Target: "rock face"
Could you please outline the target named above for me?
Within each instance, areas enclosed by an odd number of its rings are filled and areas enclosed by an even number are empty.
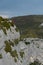
[[[14,45],[16,43],[17,44],[20,38],[20,34],[18,30],[17,31],[17,27],[13,24],[11,24],[13,23],[9,21],[8,23],[8,21],[4,22],[5,21],[2,22],[1,20],[0,25],[0,65],[14,65],[14,59],[11,55],[12,51],[13,51]],[[6,24],[6,25],[5,26],[5,24]],[[2,27],[1,28],[1,26],[2,26]],[[7,30],[7,28],[8,28],[8,29]],[[15,41],[15,42],[14,42],[14,41]]]
[[[30,62],[34,62],[34,60],[38,59],[42,64],[43,62],[43,39],[33,38],[27,38],[22,41],[20,41],[20,34],[17,28],[14,24],[11,23],[13,22],[7,22],[9,21],[5,22],[4,21],[0,23],[1,24],[0,27],[0,65],[29,65]]]

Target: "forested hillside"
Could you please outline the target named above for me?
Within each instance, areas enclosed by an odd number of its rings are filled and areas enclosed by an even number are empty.
[[[43,22],[43,15],[30,15],[28,16],[24,16],[14,17],[10,18],[14,21],[12,22],[16,22],[15,23],[18,27],[20,30],[22,38],[23,37],[38,37],[43,38],[43,26],[40,27],[40,26]]]

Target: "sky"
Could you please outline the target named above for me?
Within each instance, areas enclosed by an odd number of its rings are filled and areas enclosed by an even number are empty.
[[[18,16],[31,15],[43,15],[43,0],[0,0],[0,15],[4,17],[9,17]]]

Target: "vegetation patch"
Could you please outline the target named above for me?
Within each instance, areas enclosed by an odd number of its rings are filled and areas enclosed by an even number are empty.
[[[11,56],[14,57],[18,58],[18,55],[16,50],[12,51],[11,52]]]
[[[13,46],[14,48],[14,42],[13,42],[9,40],[9,44]]]
[[[19,40],[17,39],[16,40],[15,38],[14,43],[16,46],[19,42]]]
[[[26,45],[30,44],[30,42],[25,42]]]
[[[20,62],[22,63],[22,59]]]
[[[11,46],[8,41],[5,41],[5,46],[4,50],[7,52],[11,52],[12,50]]]
[[[24,52],[22,50],[20,53],[21,58],[23,58],[24,54]]]
[[[16,50],[12,51],[11,45],[14,46],[14,43],[12,41],[8,40],[8,42],[6,39],[5,44],[5,46],[4,51],[5,49],[6,53],[10,52],[11,56],[14,57],[14,61],[17,62],[18,55]]]
[[[14,58],[14,61],[17,62],[17,58]]]
[[[16,22],[14,23],[17,25],[21,32],[21,37],[23,38],[27,37],[25,38],[30,37],[36,37],[43,38],[43,26],[41,27],[39,27],[42,22],[43,24],[43,15],[28,15],[30,16],[25,16],[15,17],[11,19]]]
[[[9,22],[10,26],[13,26],[14,28],[14,22]]]
[[[17,27],[15,29],[17,33],[19,31]]]
[[[3,31],[6,36],[7,34],[6,29],[4,28],[2,28]]]
[[[10,29],[10,26],[13,26],[14,28],[14,22],[10,22],[10,20],[2,18],[1,16],[0,18],[0,29],[2,29],[5,34],[7,34],[6,31],[6,30]]]
[[[31,65],[43,65],[37,60],[33,61],[35,62],[28,64]]]
[[[9,29],[10,27],[9,22],[5,21],[0,24],[4,27],[6,27],[6,29]]]
[[[0,54],[0,59],[2,59],[2,54]]]

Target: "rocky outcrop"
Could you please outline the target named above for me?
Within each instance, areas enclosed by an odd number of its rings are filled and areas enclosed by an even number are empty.
[[[20,33],[18,29],[13,23],[14,22],[8,21],[4,22],[6,21],[1,21],[0,24],[0,65],[28,65],[32,62],[33,64],[34,60],[38,59],[42,64],[43,62],[43,39],[35,38],[27,38],[22,41],[20,41]]]

